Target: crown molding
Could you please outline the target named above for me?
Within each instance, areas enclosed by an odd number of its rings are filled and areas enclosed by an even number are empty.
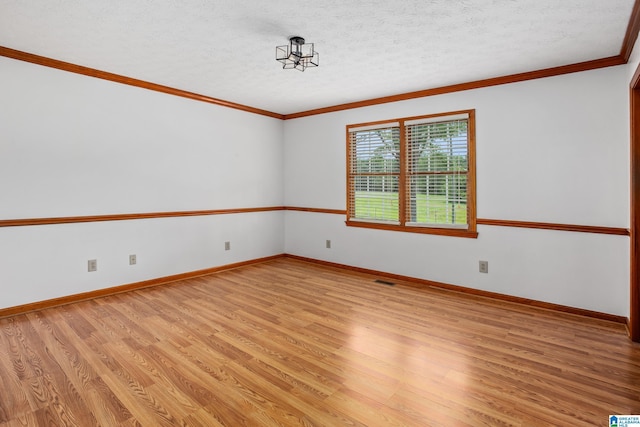
[[[287,120],[333,112],[413,99],[524,81],[626,64],[630,57],[640,31],[640,0],[635,0],[631,15],[626,30],[620,53],[614,56],[538,70],[485,79],[434,88],[347,103],[304,111],[288,114],[282,114],[174,88],[125,76],[70,63],[5,47],[0,45],[0,56],[6,57],[65,71],[102,79],[199,101],[283,120]]]
[[[518,82],[591,70],[625,64],[626,62],[621,55],[577,63],[504,76],[445,86],[417,91],[342,104],[284,115],[284,120],[288,120],[333,112],[407,100],[444,94]]]
[[[125,76],[95,69],[21,51],[2,46],[0,46],[0,56],[14,59],[35,64],[60,70],[119,83],[150,90],[212,104],[279,119],[283,119],[285,117],[281,114],[207,96],[170,87]]]
[[[625,63],[628,61],[632,52],[638,36],[640,29],[640,0],[636,0],[634,4],[623,42],[620,53],[620,56],[624,59]]]

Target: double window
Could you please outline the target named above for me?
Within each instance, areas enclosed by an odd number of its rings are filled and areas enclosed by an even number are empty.
[[[348,162],[347,178],[348,182],[347,225],[405,231],[468,237],[476,237],[475,180],[475,109],[456,112],[347,126]]]

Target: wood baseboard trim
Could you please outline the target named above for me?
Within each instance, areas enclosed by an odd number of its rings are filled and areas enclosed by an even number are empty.
[[[419,288],[428,287],[434,287],[477,296],[515,303],[571,314],[624,324],[629,331],[629,321],[627,317],[529,299],[438,282],[358,267],[289,254],[280,254],[272,256],[245,261],[199,270],[128,284],[112,287],[16,306],[0,309],[0,318],[8,317],[26,313],[108,296],[156,286],[164,285],[193,278],[214,274],[219,272],[271,261],[284,257],[314,264],[401,281],[406,285]]]
[[[378,271],[370,269],[358,267],[294,255],[286,254],[283,256],[289,258],[333,268],[352,271],[403,282],[402,284],[419,288],[430,287],[438,288],[483,297],[545,309],[570,314],[623,324],[628,324],[628,319],[627,317],[551,303],[487,291],[411,277]]]
[[[272,256],[245,261],[199,270],[133,283],[86,292],[12,307],[0,309],[0,318],[12,316],[25,313],[79,302],[151,287],[168,284],[180,281],[212,274],[224,271],[266,262],[284,257],[284,253]]]

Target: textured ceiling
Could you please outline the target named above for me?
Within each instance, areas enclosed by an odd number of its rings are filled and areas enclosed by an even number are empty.
[[[286,114],[361,100],[552,67],[618,55],[635,0],[252,0],[0,0],[0,45],[11,48],[274,112]],[[275,58],[275,46],[286,44],[290,35],[302,35],[320,51],[320,66],[306,71],[283,70]]]

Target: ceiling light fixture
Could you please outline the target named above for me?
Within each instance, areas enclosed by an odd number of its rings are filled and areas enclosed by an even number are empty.
[[[303,72],[307,67],[317,67],[319,64],[319,53],[314,50],[314,44],[312,43],[305,44],[305,39],[299,36],[294,36],[289,38],[289,45],[277,46],[276,49],[276,60],[283,64],[283,69],[296,69]]]

